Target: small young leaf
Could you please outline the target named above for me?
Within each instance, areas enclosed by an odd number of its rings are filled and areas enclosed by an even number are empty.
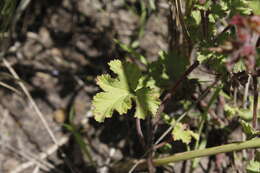
[[[255,131],[251,125],[251,124],[248,123],[243,120],[240,120],[240,124],[242,125],[243,132],[247,135],[252,136],[255,132]]]
[[[241,60],[237,62],[233,67],[233,72],[236,73],[241,72],[246,70],[246,68],[243,62]]]
[[[248,123],[243,120],[240,120],[240,123],[242,127],[243,132],[245,133],[248,139],[254,138],[255,137],[259,135],[260,133],[260,132],[254,129],[251,125],[251,124]]]
[[[201,22],[201,15],[199,10],[195,10],[191,12],[191,16],[194,20],[196,25],[199,25]]]
[[[181,140],[183,143],[188,144],[190,143],[192,138],[193,138],[197,140],[198,140],[199,136],[199,135],[190,130],[186,130],[183,124],[179,123],[178,123],[174,125],[174,129],[173,129],[172,133],[174,140]]]

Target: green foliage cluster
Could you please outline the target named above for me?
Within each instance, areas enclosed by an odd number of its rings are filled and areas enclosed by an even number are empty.
[[[229,120],[235,117],[241,118],[240,124],[248,139],[252,139],[259,135],[259,132],[252,127],[249,123],[252,119],[254,105],[253,95],[245,96],[242,102],[237,103],[237,97],[243,97],[232,91],[239,89],[237,85],[246,85],[238,78],[238,84],[234,85],[232,80],[233,74],[244,73],[247,77],[251,75],[249,69],[250,65],[256,67],[259,65],[259,48],[252,46],[254,50],[250,52],[248,47],[241,43],[241,29],[247,32],[249,38],[253,37],[253,25],[248,22],[252,20],[247,16],[259,15],[259,1],[255,0],[251,1],[243,0],[228,0],[212,1],[214,0],[201,1],[189,0],[185,1],[185,13],[178,11],[178,4],[181,1],[175,0],[176,11],[175,18],[176,26],[181,26],[184,39],[182,43],[177,42],[176,50],[159,51],[157,60],[150,62],[148,58],[138,52],[138,43],[137,39],[129,45],[124,44],[117,40],[114,41],[125,51],[133,57],[125,61],[119,60],[113,60],[108,63],[110,70],[114,73],[113,75],[105,74],[97,77],[97,85],[103,90],[94,96],[93,101],[93,111],[95,119],[99,122],[103,122],[105,118],[109,118],[116,114],[132,114],[131,108],[135,109],[133,117],[144,120],[149,116],[156,119],[159,111],[159,117],[162,113],[164,122],[171,126],[171,132],[173,141],[180,141],[187,146],[188,149],[204,149],[207,144],[207,127],[221,129],[228,128],[216,117],[210,115],[211,109],[216,109],[219,103],[218,98],[222,96],[225,100],[224,109],[225,118]],[[216,85],[210,86],[203,83],[199,76],[195,77],[194,91],[184,88],[190,85],[192,80],[183,76],[189,69],[191,61],[190,56],[195,53],[196,61],[207,71],[215,75]],[[158,110],[160,106],[167,105],[163,96],[165,92],[172,92],[171,87],[180,80],[185,85],[180,88],[174,88],[174,92],[179,91],[171,101],[178,101],[181,105],[183,114],[174,112],[175,116],[171,116]],[[201,108],[196,108],[197,103],[191,102],[191,95],[199,89],[207,86],[212,90],[207,105]],[[249,163],[247,169],[249,173],[259,168],[259,162],[255,160]],[[195,127],[193,131],[189,128],[189,120],[195,120]],[[198,165],[199,160],[192,161],[192,169]],[[149,1],[153,10],[156,10],[154,1]],[[246,102],[250,102],[250,106],[244,106]],[[140,20],[144,20],[142,15],[146,15],[142,12]],[[248,94],[250,87],[245,89]],[[188,49],[191,47],[194,52]],[[188,94],[188,99],[184,96]],[[138,38],[142,37],[141,33]]]

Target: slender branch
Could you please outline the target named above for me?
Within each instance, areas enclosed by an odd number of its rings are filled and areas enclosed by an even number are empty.
[[[245,149],[256,148],[260,147],[260,141],[259,137],[254,139],[243,142],[240,142],[214,147],[209,148],[205,149],[197,150],[186,152],[180,153],[170,156],[154,160],[154,164],[157,166],[164,165],[173,162],[177,162],[185,160],[187,160],[195,158],[207,156],[214,155],[221,153],[231,152]]]
[[[162,101],[161,105],[159,107],[155,116],[154,120],[151,125],[153,126],[148,134],[152,137],[154,136],[154,127],[160,119],[160,116],[164,109],[168,103],[170,99],[175,93],[179,86],[192,71],[199,65],[199,61],[195,61],[185,72],[177,81],[172,88],[168,94],[166,94]],[[141,141],[144,141],[142,132],[141,130],[140,121],[136,120],[136,124],[137,130],[138,135],[141,142],[142,144],[143,142]],[[139,162],[136,163],[131,165],[129,169],[133,170],[138,166]],[[146,153],[147,154],[149,155],[152,154],[152,144],[148,149]],[[148,156],[149,159],[152,156]],[[148,163],[150,162],[148,158]],[[152,138],[151,143],[153,140]]]
[[[213,39],[212,43],[213,41],[213,43],[216,42],[219,37],[224,33],[228,31],[231,27],[231,25],[226,26],[219,34],[218,32],[217,36]]]
[[[156,169],[152,159],[153,153],[151,152],[148,153],[147,164],[146,164],[148,167],[149,173],[155,173],[156,171]]]
[[[208,156],[223,153],[237,151],[245,149],[259,148],[260,146],[260,138],[256,138],[246,141],[229,144],[221,145],[222,146],[213,147],[205,149],[196,150],[185,152],[179,153],[169,156],[153,160],[153,162],[155,166],[159,166],[166,165],[170,163],[176,162],[193,159],[195,158]],[[130,161],[115,165],[112,169],[113,170],[117,170],[117,173],[123,172],[127,172],[135,163],[136,162],[132,160]],[[136,170],[142,170],[147,169],[147,167],[146,160],[144,160],[137,166]]]
[[[153,124],[157,124],[156,123],[160,118],[160,116],[164,109],[167,105],[169,101],[175,93],[180,85],[185,79],[195,68],[199,66],[199,61],[195,61],[185,72],[176,82],[170,91],[171,92],[168,92],[162,100],[162,102],[159,107],[155,116],[155,121],[154,121],[155,123]]]
[[[190,111],[193,108],[204,98],[206,97],[210,90],[216,83],[214,81],[214,83],[207,87],[198,98],[195,98],[195,102],[187,109],[187,111],[182,114],[177,120],[177,122],[180,122]],[[155,143],[155,145],[159,144],[163,139],[164,137],[170,133],[173,127],[171,125],[157,140]]]

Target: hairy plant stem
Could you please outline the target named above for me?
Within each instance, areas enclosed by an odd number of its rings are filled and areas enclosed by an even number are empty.
[[[246,149],[256,148],[260,147],[260,138],[255,138],[250,140],[242,142],[238,142],[230,144],[221,145],[221,146],[214,147],[203,149],[190,151],[179,153],[169,156],[161,158],[155,159],[153,161],[154,166],[161,166],[166,165],[170,163],[176,162],[193,159],[195,158],[202,157],[219,154],[219,153],[223,153],[236,151]],[[130,161],[115,165],[112,169],[115,170],[119,171],[126,172],[135,164],[132,160]],[[142,170],[147,169],[147,167],[146,160],[144,160],[137,166],[136,170]]]
[[[229,152],[246,149],[255,148],[260,147],[260,141],[259,137],[254,139],[243,142],[240,142],[229,144],[224,145],[210,148],[198,150],[195,150],[187,152],[180,153],[170,156],[154,160],[154,164],[157,166],[164,165],[172,162],[176,162],[180,161],[187,160],[200,157],[214,155],[221,153]]]

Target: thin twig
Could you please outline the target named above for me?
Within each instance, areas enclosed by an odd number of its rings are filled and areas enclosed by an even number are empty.
[[[176,82],[170,91],[171,92],[168,92],[162,100],[162,102],[159,107],[155,116],[155,119],[154,124],[155,124],[159,121],[161,113],[162,113],[164,109],[167,105],[170,100],[177,90],[180,85],[186,78],[195,68],[199,66],[199,61],[195,61],[184,73]]]
[[[128,173],[132,173],[138,165],[142,163],[143,162],[142,158],[141,160],[138,160],[131,168],[128,172]]]
[[[241,142],[237,142],[229,144],[225,144],[220,146],[190,151],[183,152],[174,154],[169,156],[163,157],[157,159],[153,159],[155,166],[161,166],[166,165],[170,163],[174,163],[186,160],[202,157],[214,155],[222,153],[226,153],[236,151],[247,149],[259,148],[260,144],[260,140],[259,138],[255,138],[253,139]],[[127,172],[131,166],[137,162],[135,161],[131,160],[129,161],[120,163],[111,168],[113,170],[117,170],[114,172]],[[139,170],[143,170],[147,168],[147,165],[145,160],[143,160],[139,162],[139,164],[136,169]]]
[[[206,96],[209,92],[213,85],[210,85],[210,86],[206,88],[194,103],[189,107],[187,111],[182,114],[177,120],[176,122],[180,122],[189,112],[189,111],[197,105],[202,99],[206,97]],[[155,143],[155,145],[159,144],[164,138],[166,136],[170,133],[173,128],[171,125],[158,139]]]
[[[149,173],[155,173],[156,171],[156,169],[153,163],[153,153],[151,152],[148,153],[147,164]]]
[[[167,141],[163,141],[165,142],[162,142],[159,144],[153,146],[153,150],[155,151],[160,148],[169,143]]]
[[[16,94],[21,96],[22,94],[22,93],[10,85],[7,84],[1,81],[0,82],[0,86],[2,86],[16,93]]]
[[[213,39],[212,43],[213,41],[213,43],[217,41],[217,40],[222,34],[227,32],[231,27],[231,25],[226,26],[219,34],[218,32],[217,36]]]
[[[170,92],[166,94],[162,101],[162,102],[159,107],[155,116],[155,117],[154,121],[151,122],[151,126],[149,134],[149,137],[152,139],[150,140],[151,142],[153,141],[153,137],[155,132],[154,128],[159,121],[160,119],[161,114],[168,103],[169,101],[175,93],[180,85],[193,70],[199,65],[199,61],[195,61],[184,73],[177,81],[173,87],[170,91]],[[147,160],[149,171],[151,173],[155,172],[155,168],[152,165],[152,161],[153,151],[149,151],[148,154],[148,160]],[[152,147],[152,143],[148,149],[148,151],[150,147]]]
[[[254,74],[253,79],[254,94],[254,98],[253,111],[253,116],[252,127],[255,129],[257,129],[257,116],[258,100],[258,90],[257,92],[258,88],[257,86],[258,82],[257,78]]]
[[[162,103],[161,104],[158,109],[156,114],[155,117],[156,120],[153,122],[152,123],[152,127],[159,121],[161,113],[162,113],[166,105],[169,100],[175,93],[177,89],[183,80],[199,65],[199,62],[197,60],[193,65],[189,67],[187,71],[182,75],[172,88],[171,90],[172,92],[167,94],[163,99]],[[171,127],[156,141],[155,145],[156,145],[170,132],[172,127]],[[140,160],[134,164],[129,171],[129,173],[132,173],[135,169],[142,161]],[[152,148],[148,149],[142,157],[143,157],[147,154],[153,150],[153,146]],[[208,91],[208,89],[206,89],[201,96],[202,97],[204,97]],[[153,131],[152,134],[155,132],[152,130]]]
[[[144,137],[141,126],[141,120],[138,118],[136,118],[136,126],[137,134],[141,144],[142,144],[142,145],[144,149],[146,145],[145,142]]]

